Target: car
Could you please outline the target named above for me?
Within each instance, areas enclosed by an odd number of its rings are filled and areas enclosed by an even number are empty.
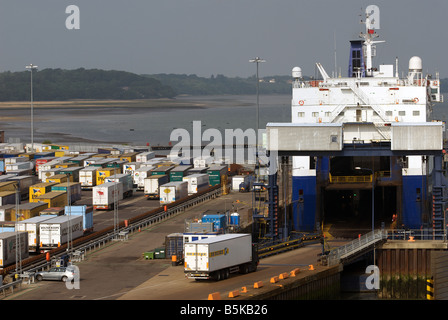
[[[53,280],[62,281],[73,280],[75,276],[75,268],[69,266],[67,267],[53,267],[46,271],[37,272],[35,275],[36,280],[40,281],[43,280]]]

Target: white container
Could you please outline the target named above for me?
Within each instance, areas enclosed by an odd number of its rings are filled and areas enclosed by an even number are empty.
[[[40,223],[39,227],[40,239],[41,248],[56,247],[65,244],[68,240],[70,230],[71,232],[71,240],[74,240],[83,235],[83,217],[75,215],[71,216],[61,215]]]
[[[5,165],[12,164],[20,163],[25,162],[26,162],[29,160],[25,157],[8,157],[10,158],[5,158]]]
[[[207,157],[200,157],[196,158],[193,160],[193,164],[195,168],[203,168],[208,167],[212,162],[213,164],[214,158],[210,156]]]
[[[133,194],[133,179],[131,175],[129,174],[116,174],[118,175],[113,175],[105,178],[105,183],[112,182],[117,182],[122,184],[123,199],[124,198],[131,197]]]
[[[29,251],[36,252],[39,246],[40,242],[40,231],[39,227],[41,223],[57,217],[57,215],[43,215],[37,216],[32,218],[21,221],[16,222],[16,231],[22,231],[28,233],[28,241]]]
[[[172,203],[188,196],[188,182],[184,181],[179,181],[177,182],[171,182],[160,186],[159,191],[160,200],[160,204],[167,204]]]
[[[149,177],[151,176],[151,170],[155,167],[151,166],[143,166],[145,167],[141,167],[136,170],[135,171],[133,177],[134,186],[136,186],[137,190],[144,190],[144,180]]]
[[[115,196],[116,193],[116,200],[119,201],[123,199],[123,186],[121,183],[110,182],[92,187],[92,193],[93,205],[94,209],[110,210],[114,208]]]
[[[182,178],[184,182],[185,180],[188,184],[188,193],[189,195],[197,193],[207,189],[209,186],[209,175],[207,174],[194,174]]]
[[[234,190],[238,191],[239,189],[239,185],[243,182],[247,182],[249,178],[249,176],[245,175],[239,175],[232,177],[232,190]]]
[[[144,192],[145,196],[149,199],[160,199],[159,188],[160,186],[165,184],[169,182],[169,176],[167,175],[155,175],[144,179]]]
[[[252,240],[250,234],[225,234],[191,242],[184,243],[184,250],[185,258],[184,271],[187,278],[196,279],[208,279],[213,278],[217,280],[221,279],[223,275],[233,272],[244,272],[255,271],[258,259],[252,247]]]
[[[123,165],[123,173],[133,175],[136,169],[140,168],[141,164],[140,162],[128,162]]]
[[[20,233],[12,232],[2,232],[0,235],[0,267],[2,268],[15,263],[16,261],[16,248],[18,248],[17,239],[19,240],[20,246],[20,250],[21,260],[25,259],[29,257],[28,246],[28,237],[26,232],[18,232]]]
[[[153,152],[145,152],[138,154],[136,157],[136,162],[138,162],[143,163],[148,161],[154,158],[155,157],[155,153]]]
[[[97,171],[99,167],[90,166],[80,170],[79,175],[79,181],[81,184],[81,188],[84,189],[90,189],[94,186],[96,186],[96,179]]]
[[[58,174],[61,172],[62,168],[57,168],[45,169],[41,169],[47,165],[41,165],[38,174],[39,179],[43,182],[46,182],[46,179]]]
[[[16,162],[18,163],[6,164],[5,167],[5,171],[7,172],[12,171],[23,170],[32,169],[34,168],[34,164],[31,162]]]

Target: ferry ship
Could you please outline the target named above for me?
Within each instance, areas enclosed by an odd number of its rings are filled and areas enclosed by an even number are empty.
[[[360,228],[365,225],[367,231],[376,226],[416,229],[427,228],[442,228],[443,212],[435,220],[434,181],[444,177],[434,175],[434,156],[440,163],[443,142],[444,124],[433,120],[431,114],[434,104],[443,100],[440,90],[439,74],[424,76],[422,59],[417,56],[407,57],[409,64],[408,70],[398,70],[398,57],[389,64],[374,66],[377,45],[386,41],[377,41],[379,36],[372,20],[371,14],[367,12],[364,20],[365,32],[360,32],[360,39],[350,41],[349,60],[347,76],[330,76],[319,62],[315,64],[320,74],[319,79],[304,81],[300,67],[293,68],[291,123],[287,124],[269,123],[266,128],[279,130],[279,155],[292,156],[292,216],[290,230],[311,231],[320,229],[323,224],[341,222],[343,228],[353,226]]]

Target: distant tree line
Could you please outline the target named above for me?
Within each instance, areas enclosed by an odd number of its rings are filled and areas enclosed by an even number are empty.
[[[119,71],[109,71],[94,69],[89,70],[81,68],[74,70],[52,69],[46,69],[33,71],[33,98],[37,101],[60,101],[76,99],[112,99],[116,100],[139,99],[162,98],[173,98],[177,93],[169,86],[161,84],[159,80],[127,72]],[[18,72],[8,72],[0,72],[0,101],[26,101],[30,99],[30,71]]]
[[[230,78],[220,74],[208,77],[200,77],[194,74],[190,75],[182,74],[152,74],[147,76],[158,80],[163,84],[172,87],[179,95],[183,94],[192,95],[234,95],[255,94],[257,80],[255,76],[244,78],[236,77]],[[260,78],[259,89],[260,94],[291,94],[291,76],[273,76],[269,77]]]

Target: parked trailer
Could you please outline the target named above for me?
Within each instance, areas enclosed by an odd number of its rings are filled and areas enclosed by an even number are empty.
[[[51,189],[52,192],[69,192],[70,204],[72,204],[77,201],[82,199],[81,198],[81,184],[78,182],[68,182],[64,183],[58,184],[52,186]]]
[[[137,189],[138,190],[143,191],[144,189],[144,180],[149,177],[151,176],[151,170],[155,167],[151,166],[144,166],[146,167],[141,167],[136,170],[133,175],[134,185]]]
[[[0,221],[5,221],[9,222],[13,219],[11,219],[11,214],[14,207],[15,209],[15,204],[10,204],[6,205],[0,206]]]
[[[38,174],[38,178],[43,182],[46,182],[46,179],[56,175],[60,174],[60,173],[62,169],[60,168],[43,168],[46,166],[42,165],[42,167]]]
[[[18,213],[16,215],[16,210],[15,205],[12,209],[10,215],[11,221],[20,221],[28,219],[39,215],[41,211],[47,208],[48,208],[48,204],[45,202],[32,202],[28,203],[22,204],[19,207]]]
[[[105,183],[105,179],[110,176],[116,174],[120,174],[121,172],[120,168],[100,168],[97,172],[97,179],[96,184],[97,186],[101,184]]]
[[[123,198],[125,198],[132,197],[133,193],[133,179],[131,175],[129,174],[116,174],[118,175],[113,175],[106,178],[105,180],[106,184],[108,182],[118,182],[122,184],[123,190]]]
[[[211,186],[220,185],[221,183],[222,177],[227,175],[227,170],[228,170],[227,166],[225,166],[213,165],[208,168],[207,172],[209,176],[209,185]]]
[[[83,218],[83,232],[85,233],[93,231],[93,206],[82,205],[80,206],[66,206],[64,212],[65,215],[75,215],[82,216]]]
[[[256,246],[252,244],[251,234],[224,234],[218,236],[185,243],[184,248],[185,259],[184,268],[185,276],[190,279],[212,279],[217,281],[228,278],[230,274],[235,272],[246,273],[256,271],[259,259],[257,253]]]
[[[123,187],[121,183],[109,182],[92,188],[92,192],[93,204],[94,209],[103,210],[113,210],[115,201],[119,201],[123,199]],[[116,193],[114,192],[116,187]],[[114,198],[116,194],[116,199]]]
[[[44,182],[42,183],[35,184],[29,187],[29,202],[33,202],[35,198],[36,198],[41,195],[52,191],[51,188],[53,186],[58,184],[55,182]]]
[[[133,176],[134,172],[139,168],[140,168],[141,164],[140,162],[128,162],[130,163],[125,163],[123,166],[123,173],[128,174],[132,176]]]
[[[28,233],[28,246],[29,252],[39,252],[40,236],[40,230],[39,228],[40,224],[44,222],[58,216],[56,215],[41,215],[32,218],[17,222],[15,225],[16,231],[22,231]]]
[[[138,154],[136,157],[136,162],[138,162],[143,163],[148,161],[154,158],[155,157],[155,153],[153,152],[145,152]]]
[[[13,264],[16,262],[16,251],[19,247],[20,258],[23,260],[29,257],[28,246],[28,239],[27,232],[2,232],[0,235],[0,268],[3,268]]]
[[[29,187],[33,185],[35,182],[35,176],[28,175],[25,175],[21,176],[17,176],[9,178],[8,181],[10,181],[17,182],[20,191],[21,197],[24,200],[28,198],[29,191]]]
[[[48,249],[60,246],[67,243],[69,235],[71,240],[74,240],[78,238],[83,235],[83,220],[82,216],[76,215],[69,216],[63,215],[48,220],[41,223],[39,227],[40,237],[40,245],[41,249]]]
[[[68,204],[67,193],[68,192],[62,191],[53,191],[46,193],[37,197],[32,201],[35,202],[43,202],[47,204],[47,208],[54,207],[63,207]]]
[[[188,184],[188,193],[189,195],[197,193],[206,190],[209,186],[209,178],[208,174],[194,174],[189,176],[183,177],[183,181],[187,182]]]
[[[167,175],[155,175],[144,179],[144,193],[146,198],[147,196],[147,199],[160,199],[160,195],[159,190],[160,186],[165,184],[169,182],[169,176]]]
[[[188,170],[192,168],[192,165],[178,165],[169,172],[170,176],[170,181],[172,182],[179,181],[183,181],[183,178],[187,176],[188,174]]]
[[[249,187],[250,176],[248,175],[238,175],[232,177],[232,190],[236,190],[241,192],[248,191],[249,191],[250,188]],[[241,190],[240,187],[241,184],[245,185],[244,190]]]
[[[184,198],[188,196],[188,182],[184,181],[180,182],[171,182],[160,186],[159,191],[160,200],[160,204],[169,204]]]
[[[3,206],[9,204],[15,204],[16,200],[16,192],[12,191],[0,191],[0,206]]]
[[[89,166],[82,169],[80,170],[79,179],[80,184],[81,182],[81,186],[82,190],[91,190],[96,184],[97,179],[96,178],[97,172],[99,169],[98,167],[90,166]]]

